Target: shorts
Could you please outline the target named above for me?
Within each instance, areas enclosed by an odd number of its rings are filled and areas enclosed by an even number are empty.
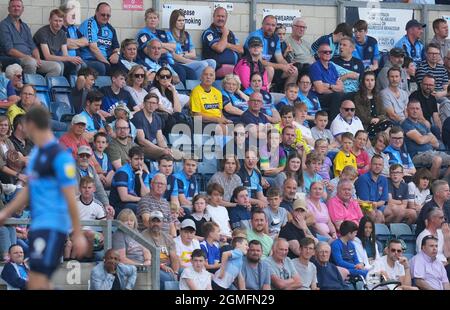
[[[433,162],[433,158],[437,156],[442,158],[442,166],[450,166],[450,155],[444,152],[431,150],[429,151],[428,151],[416,154],[413,158],[413,161],[414,165],[419,166],[429,167],[431,166]]]
[[[59,267],[67,235],[63,233],[54,230],[42,229],[42,230],[29,231],[30,257],[30,270],[34,272],[44,274],[50,278],[54,272]]]

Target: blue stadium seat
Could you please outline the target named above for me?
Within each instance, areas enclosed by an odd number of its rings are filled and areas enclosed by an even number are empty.
[[[56,120],[63,122],[70,122],[74,115],[73,109],[70,103],[64,102],[51,102],[50,106],[50,110]]]
[[[37,74],[24,74],[24,83],[27,84],[31,84],[38,88],[44,87],[48,90],[47,86],[47,82],[45,78],[41,75]]]
[[[52,101],[60,103],[65,103],[64,108],[64,114],[69,114],[73,116],[74,110],[71,105],[70,98],[71,88],[69,83],[66,78],[62,76],[56,77],[48,77],[48,85],[52,99]],[[70,111],[69,113],[68,107],[70,107]],[[62,120],[59,117],[58,120]],[[56,111],[51,111],[54,113]]]
[[[110,86],[112,85],[112,81],[110,76],[98,76],[96,80],[95,81],[95,87],[100,88],[106,86]]]
[[[73,89],[76,85],[77,76],[75,75],[71,75],[70,78],[70,84]]]
[[[385,246],[386,242],[391,239],[395,237],[390,231],[388,227],[384,224],[376,223],[375,226],[375,230],[376,240],[382,243],[383,246]]]
[[[403,223],[393,223],[391,224],[390,225],[390,229],[391,233],[395,235],[398,239],[402,235],[413,235],[413,234],[410,228],[407,224]]]
[[[197,80],[186,80],[186,88],[187,90],[191,90],[201,83],[201,81]]]
[[[56,76],[52,77],[49,77],[47,78],[48,86],[50,89],[55,88],[70,88],[70,85],[66,78],[63,76]]]
[[[215,80],[213,84],[213,86],[219,90],[222,90],[222,80]]]

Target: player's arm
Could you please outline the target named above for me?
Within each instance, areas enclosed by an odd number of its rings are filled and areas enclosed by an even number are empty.
[[[29,191],[28,187],[24,187],[8,205],[1,211],[0,212],[0,225],[1,225],[9,218],[27,205],[28,205],[29,197]]]

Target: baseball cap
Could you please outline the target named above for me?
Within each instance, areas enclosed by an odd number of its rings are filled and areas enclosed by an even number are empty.
[[[120,103],[115,107],[114,112],[117,110],[121,110],[125,111],[128,115],[128,116],[130,115],[130,111],[126,104],[122,102]]]
[[[414,19],[410,20],[409,20],[406,25],[405,30],[408,30],[409,28],[416,27],[425,28],[426,26],[426,24],[423,24],[418,21]]]
[[[181,229],[189,228],[193,228],[191,229],[196,230],[196,227],[194,221],[191,219],[186,219],[181,222]]]
[[[307,211],[306,201],[303,199],[298,199],[294,201],[293,206],[293,210],[302,209],[305,211]]]
[[[397,48],[392,48],[389,53],[390,56],[392,56],[396,57],[403,56],[404,58],[405,54],[405,53],[403,49],[401,48],[395,47]]]
[[[82,123],[86,125],[87,123],[86,117],[80,114],[76,114],[78,115],[75,115],[72,119],[71,123],[72,125]]]
[[[81,145],[83,146],[79,146],[77,152],[78,155],[83,154],[87,154],[92,155],[92,151],[90,147],[85,145]]]
[[[157,218],[161,221],[163,220],[163,215],[161,211],[155,210],[151,212],[150,215],[150,219]]]
[[[261,38],[257,37],[258,36],[254,36],[250,38],[248,42],[248,46],[250,47],[255,46],[263,46],[263,42],[262,42]]]

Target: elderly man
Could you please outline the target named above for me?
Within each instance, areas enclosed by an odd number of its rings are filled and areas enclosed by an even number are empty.
[[[397,67],[392,67],[388,70],[387,75],[389,82],[389,86],[380,92],[381,101],[382,101],[387,115],[390,120],[395,124],[399,125],[407,117],[405,112],[408,101],[408,92],[400,88],[401,76],[401,69]]]
[[[180,262],[176,252],[175,244],[173,240],[174,235],[170,236],[163,228],[164,222],[170,219],[169,212],[165,215],[157,209],[150,212],[148,216],[149,221],[148,224],[148,228],[142,232],[143,237],[154,246],[160,249],[160,290],[165,290],[165,281],[176,281],[179,272]]]
[[[96,6],[95,15],[86,20],[80,25],[79,30],[82,35],[88,39],[89,45],[81,49],[81,57],[86,63],[90,67],[95,69],[99,75],[103,76],[109,73],[112,64],[118,64],[120,52],[120,47],[115,29],[109,22],[111,15],[111,8],[109,4],[105,2],[101,2]]]
[[[265,258],[270,256],[270,252],[272,247],[273,241],[271,237],[267,234],[265,232],[268,224],[266,215],[262,209],[256,209],[252,211],[251,222],[251,229],[247,229],[247,240],[249,241],[256,240],[260,242],[263,249],[263,253],[262,257]]]
[[[14,244],[9,248],[8,253],[10,260],[5,264],[1,273],[1,277],[7,284],[8,290],[25,290],[27,285],[29,269],[27,265],[24,262],[24,252],[22,247],[18,244]]]
[[[326,242],[318,242],[316,249],[316,258],[313,262],[317,269],[317,283],[320,290],[345,290],[346,286],[343,279],[341,274],[337,266],[330,262],[331,250],[330,245]]]
[[[263,247],[261,243],[257,240],[253,240],[248,243],[249,248],[247,252],[246,258],[244,259],[243,264],[241,271],[243,277],[245,281],[245,286],[247,290],[271,290],[271,276],[270,267],[267,261],[262,259],[263,257]]]
[[[260,111],[263,103],[263,98],[262,94],[258,92],[255,92],[250,95],[248,102],[248,108],[240,117],[240,123],[244,124],[248,129],[249,134],[255,139],[265,137],[267,136],[266,130],[268,129],[268,125],[270,122],[267,115]]]
[[[205,30],[202,34],[202,59],[213,59],[216,61],[217,77],[221,78],[233,72],[234,67],[237,63],[241,54],[243,54],[243,48],[235,34],[225,26],[227,21],[228,14],[226,9],[222,7],[218,7],[214,10],[213,17],[213,22],[210,27]]]
[[[288,36],[286,38],[285,42],[290,45],[293,51],[293,61],[298,68],[299,72],[306,73],[308,72],[309,65],[310,65],[315,61],[311,47],[311,44],[307,41],[303,39],[307,26],[305,22],[301,18],[297,17],[292,21],[292,33]]]
[[[442,166],[450,166],[450,155],[444,152],[435,150],[439,148],[439,141],[431,132],[429,127],[422,122],[423,115],[420,103],[417,100],[413,99],[408,102],[407,108],[408,118],[402,123],[402,127],[405,133],[406,137],[405,143],[408,151],[415,165],[430,167],[433,179],[438,179],[440,174],[440,170]],[[450,169],[447,169],[445,175],[450,175]]]
[[[408,21],[405,28],[406,33],[395,45],[396,48],[402,48],[406,53],[409,57],[413,59],[416,66],[424,59],[424,45],[420,39],[423,33],[423,29],[427,26],[421,23],[414,19]]]
[[[62,136],[59,141],[61,144],[71,151],[73,157],[77,159],[77,152],[79,147],[84,145],[90,147],[89,142],[85,139],[84,135],[86,130],[87,120],[85,116],[78,114],[73,117],[71,122],[71,126],[68,132]]]
[[[390,280],[402,282],[400,288],[404,290],[416,290],[419,288],[411,286],[411,280],[410,267],[407,258],[402,255],[403,253],[402,245],[400,241],[396,239],[391,239],[388,243],[386,251],[386,255],[379,258],[373,263],[374,268],[369,272],[369,278],[372,273],[384,275],[385,280],[390,281]]]
[[[37,31],[33,37],[34,41],[38,47],[42,58],[48,61],[56,61],[61,67],[61,74],[63,73],[68,80],[72,74],[76,74],[77,68],[78,70],[83,62],[81,58],[77,56],[69,56],[68,52],[66,32],[63,29],[64,12],[59,9],[55,9],[50,12],[49,25],[44,26]]]
[[[340,109],[340,114],[336,116],[332,122],[330,129],[334,137],[341,143],[341,137],[344,132],[349,132],[355,135],[358,130],[364,130],[363,124],[359,118],[355,114],[355,104],[350,100],[346,100],[341,103]]]
[[[371,204],[372,210],[368,214],[373,221],[377,223],[383,223],[385,215],[389,220],[393,217],[396,218],[397,212],[396,208],[394,213],[392,210],[393,206],[386,208],[385,204],[389,200],[388,193],[388,181],[386,177],[381,174],[384,164],[384,159],[379,155],[375,154],[371,160],[370,167],[370,171],[360,176],[355,182],[355,186],[357,197],[364,202]]]
[[[154,211],[158,211],[163,214],[162,225],[162,231],[174,237],[176,236],[176,231],[174,223],[170,213],[169,203],[163,198],[167,185],[166,177],[162,173],[158,173],[152,178],[150,185],[150,192],[146,195],[142,197],[138,204],[137,213],[138,218],[139,230],[143,230],[149,227],[150,223],[150,214]]]
[[[282,200],[279,206],[285,209],[289,212],[288,214],[292,213],[293,209],[293,205],[297,191],[297,187],[298,187],[297,181],[293,178],[288,178],[284,181],[283,185],[282,192],[283,193]]]
[[[343,98],[344,85],[340,78],[335,65],[331,61],[333,51],[329,44],[325,42],[319,46],[317,51],[318,55],[318,60],[310,66],[310,76],[315,90],[317,94],[321,105],[329,114],[329,119],[334,119],[338,113],[339,108]]]
[[[278,238],[273,242],[272,252],[272,256],[266,259],[270,266],[271,274],[271,283],[272,289],[279,290],[298,290],[301,286],[301,281],[300,277],[293,264],[290,258],[287,257],[289,246],[288,242],[282,238]]]
[[[30,29],[28,25],[22,21],[21,17],[24,11],[23,0],[15,0],[13,1],[9,1],[8,10],[8,15],[0,24],[0,33],[2,34],[0,37],[0,55],[6,56],[6,60],[11,63],[11,58],[19,59],[20,63],[24,70],[24,73],[33,74],[39,73],[44,74],[48,77],[61,75],[61,68],[58,62],[42,60],[38,49],[33,41]]]
[[[122,119],[118,119],[115,124],[115,130],[116,138],[113,138],[107,147],[106,152],[115,170],[119,169],[121,167],[126,164],[129,158],[128,153],[131,148],[137,145],[129,138],[130,134],[130,124],[126,121]]]
[[[128,154],[129,158],[129,162],[117,170],[113,178],[111,186],[110,200],[116,211],[115,213],[119,214],[122,209],[128,208],[137,214],[138,205],[137,204],[149,191],[149,178],[147,173],[144,169],[144,152],[139,146],[135,146],[130,149]]]
[[[411,259],[411,275],[414,280],[417,287],[422,290],[450,290],[450,286],[446,271],[441,261],[437,259],[438,249],[438,240],[434,236],[428,235],[422,239],[421,246],[421,251]]]
[[[353,56],[359,59],[363,62],[365,70],[372,71],[376,71],[379,66],[380,54],[377,40],[373,37],[367,35],[368,31],[368,23],[364,20],[358,20],[353,26],[355,45],[355,49],[353,52]]]
[[[426,227],[426,219],[429,212],[435,208],[438,208],[443,211],[446,221],[450,220],[450,190],[448,182],[445,180],[435,180],[432,184],[431,189],[433,196],[432,200],[426,203],[425,204],[420,211],[420,212],[416,221],[417,226],[416,229],[416,235],[420,234]]]
[[[428,212],[426,224],[426,228],[417,236],[416,241],[416,251],[418,254],[421,250],[421,246],[423,238],[430,235],[435,237],[438,241],[438,246],[437,259],[443,263],[447,270],[449,269],[447,266],[447,257],[450,257],[450,231],[449,224],[445,223],[444,212],[439,208],[433,208]]]
[[[389,53],[389,60],[380,71],[378,74],[376,84],[376,90],[380,91],[388,87],[389,85],[388,75],[387,74],[389,69],[395,66],[396,67],[401,68],[401,78],[399,87],[403,90],[408,91],[409,87],[408,86],[408,81],[407,74],[406,70],[402,67],[404,61],[405,53],[404,49],[398,48],[392,48]]]
[[[119,255],[114,249],[108,249],[105,254],[104,261],[99,263],[92,269],[90,279],[90,290],[132,290],[135,285],[137,277],[137,270],[135,266],[121,263]]]
[[[338,231],[342,222],[346,220],[352,221],[358,225],[360,220],[363,216],[361,209],[357,201],[352,198],[352,193],[353,185],[351,181],[343,179],[341,179],[337,186],[337,195],[329,200],[328,199],[327,205],[330,218]]]
[[[278,82],[277,76],[278,77],[286,81],[284,85],[297,82],[298,72],[297,68],[293,64],[289,64],[284,58],[282,54],[279,37],[275,33],[277,21],[276,17],[272,15],[268,15],[264,17],[262,24],[262,28],[250,33],[244,46],[248,50],[248,43],[250,38],[255,37],[261,38],[263,45],[263,49],[262,62],[266,69],[268,74],[268,81]],[[283,85],[278,85],[281,89],[285,89]]]
[[[404,133],[401,127],[395,126],[390,129],[389,135],[389,144],[383,152],[389,156],[389,165],[397,164],[401,164],[404,169],[404,175],[408,176],[412,176],[416,173],[416,169],[413,163],[411,158],[406,149],[406,146],[404,142]]]

